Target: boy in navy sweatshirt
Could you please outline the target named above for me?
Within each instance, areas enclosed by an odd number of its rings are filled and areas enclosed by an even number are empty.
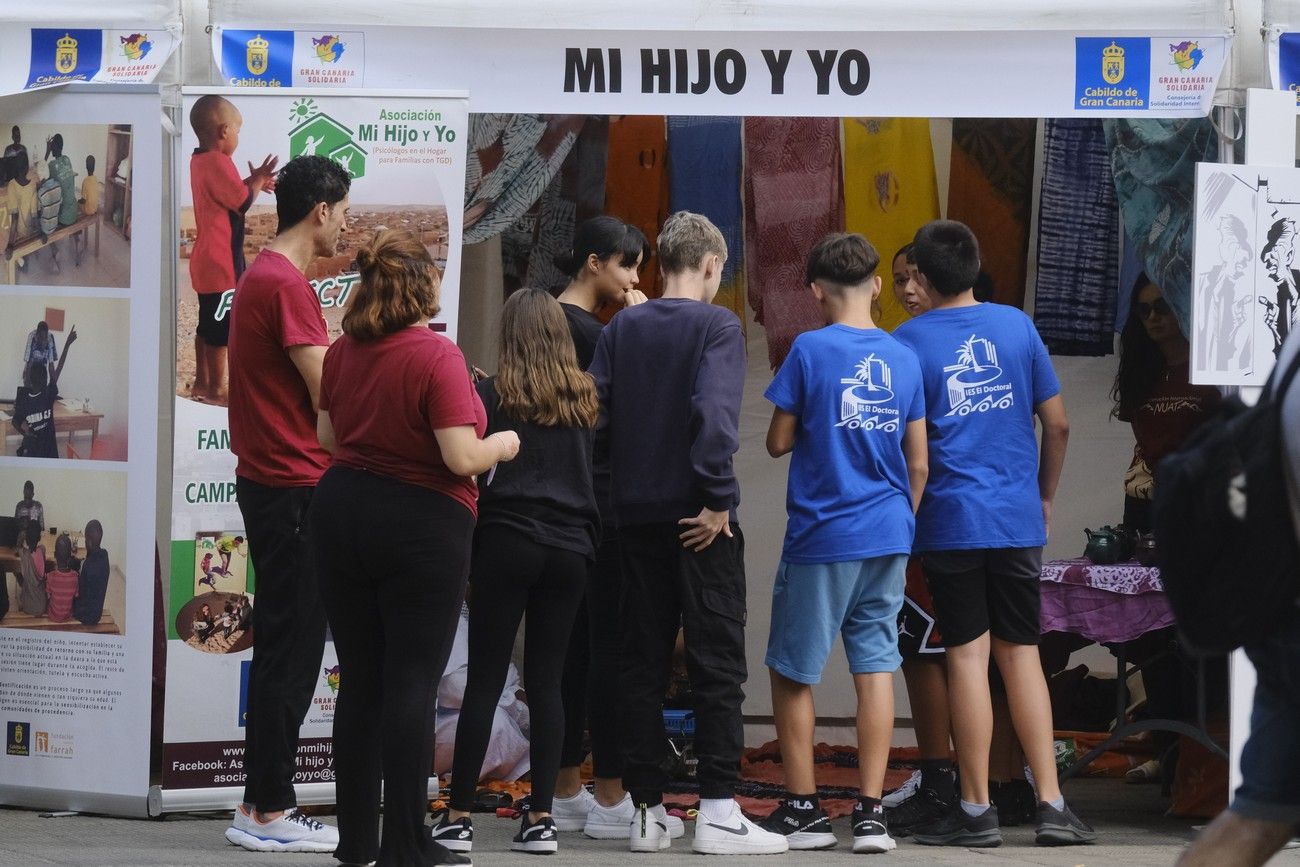
[[[624,678],[627,751],[624,782],[637,808],[629,830],[631,852],[655,852],[670,846],[662,800],[665,733],[662,712],[678,625],[684,626],[687,664],[695,698],[696,742],[701,803],[692,849],[707,854],[764,854],[786,852],[787,840],[745,819],[734,799],[743,742],[741,709],[746,671],[744,632],[746,597],[742,536],[734,514],[739,497],[733,466],[746,361],[743,335],[736,315],[711,303],[718,289],[728,249],[718,228],[699,214],[679,211],[666,221],[657,242],[664,283],[664,297],[622,311],[602,332],[591,368],[608,427],[613,511],[619,527],[626,586],[623,613],[626,647]]]

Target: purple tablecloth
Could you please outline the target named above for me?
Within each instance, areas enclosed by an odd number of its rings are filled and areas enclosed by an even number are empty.
[[[1043,633],[1058,631],[1072,633],[1100,643],[1129,641],[1151,631],[1173,625],[1173,615],[1163,591],[1158,568],[1144,566],[1134,561],[1109,565],[1096,565],[1085,559],[1048,561],[1041,569],[1041,629]]]

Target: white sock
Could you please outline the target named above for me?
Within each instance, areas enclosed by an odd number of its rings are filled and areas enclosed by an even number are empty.
[[[970,817],[976,817],[982,815],[989,808],[988,804],[979,805],[971,803],[961,799],[960,804],[963,811]]]
[[[708,821],[713,822],[724,822],[730,818],[736,807],[735,798],[723,798],[719,799],[700,799],[699,813]]]

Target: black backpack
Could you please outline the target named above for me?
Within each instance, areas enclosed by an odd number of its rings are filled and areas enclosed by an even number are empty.
[[[1218,413],[1192,433],[1181,448],[1162,459],[1155,473],[1153,523],[1159,551],[1162,580],[1181,635],[1189,650],[1204,654],[1222,654],[1267,636],[1300,614],[1300,552],[1288,498],[1282,425],[1282,399],[1300,367],[1299,352],[1281,375],[1276,366],[1256,405],[1248,406],[1235,397],[1226,400]]]

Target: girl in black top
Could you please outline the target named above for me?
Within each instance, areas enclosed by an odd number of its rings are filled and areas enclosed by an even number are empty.
[[[523,444],[516,460],[480,476],[479,518],[471,570],[468,677],[456,735],[450,810],[433,830],[434,840],[455,851],[471,851],[473,831],[469,816],[519,623],[526,614],[525,664],[531,727],[532,804],[511,847],[517,851],[548,853],[557,851],[557,830],[550,814],[564,731],[561,681],[570,631],[585,588],[588,564],[595,551],[599,523],[592,483],[591,457],[598,402],[593,382],[579,367],[560,305],[543,290],[523,289],[511,296],[502,312],[498,375],[479,383],[479,392],[488,414],[488,431],[516,429]]]

